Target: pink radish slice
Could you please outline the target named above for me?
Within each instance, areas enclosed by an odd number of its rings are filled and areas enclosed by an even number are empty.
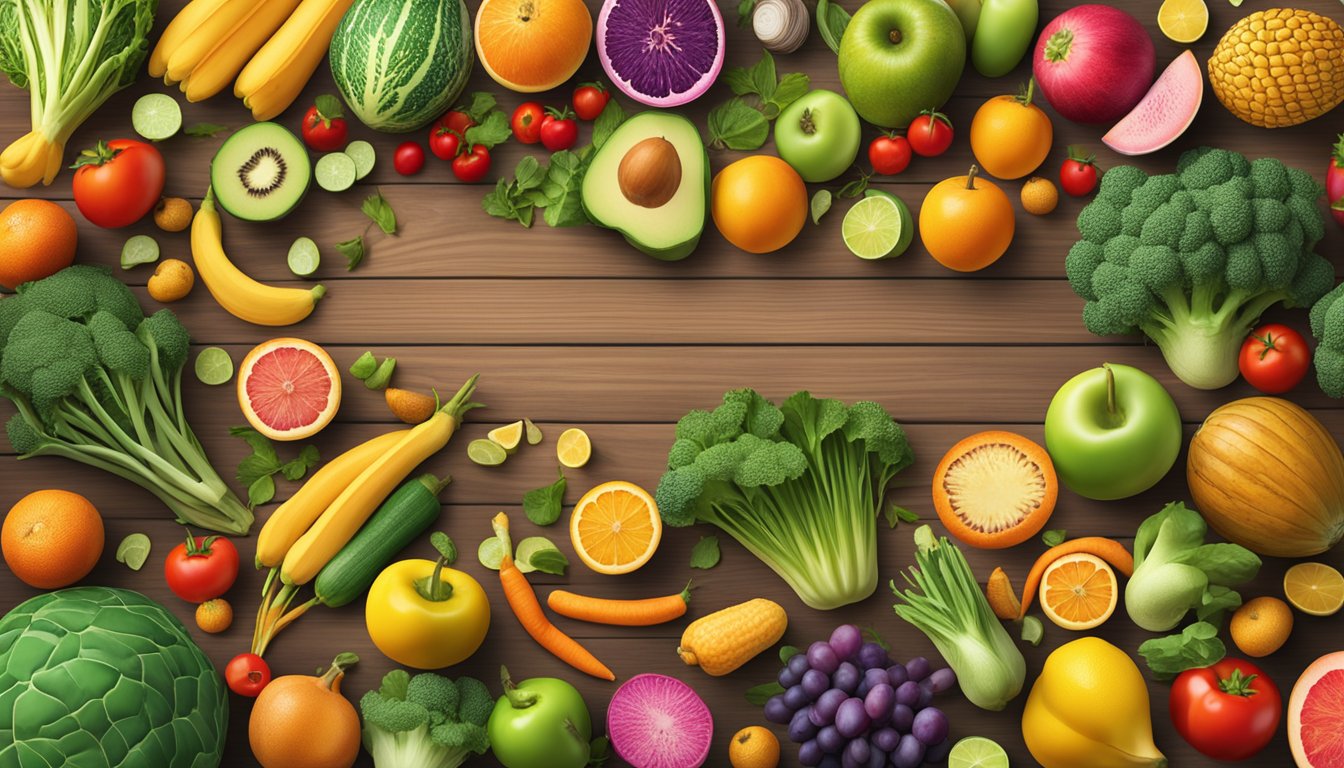
[[[702,699],[686,684],[674,678],[658,674],[640,674],[625,682],[615,693],[609,705],[607,716],[608,736],[618,756],[635,768],[697,768],[705,763],[710,750],[713,733],[713,720],[710,711]]]
[[[1204,88],[1203,72],[1192,51],[1188,50],[1171,62],[1137,106],[1108,132],[1101,140],[1117,153],[1131,156],[1152,153],[1167,146],[1181,136],[1193,121],[1201,105]]]

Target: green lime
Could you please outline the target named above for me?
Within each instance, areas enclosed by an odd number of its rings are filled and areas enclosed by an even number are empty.
[[[1039,646],[1044,634],[1044,626],[1040,619],[1033,615],[1028,615],[1023,618],[1020,635],[1022,640],[1029,643],[1034,646]]]
[[[125,564],[133,570],[138,571],[145,564],[151,549],[151,541],[144,533],[133,533],[126,536],[118,546],[115,555],[117,561]]]
[[[228,352],[220,347],[208,347],[201,350],[195,361],[195,374],[202,383],[213,386],[225,384],[232,379],[234,371],[234,364]]]
[[[1009,768],[1009,759],[1004,749],[995,742],[987,738],[976,736],[970,736],[962,739],[955,744],[948,757],[948,768]]]
[[[287,264],[292,273],[299,277],[310,277],[316,272],[320,264],[320,252],[318,246],[310,237],[299,237],[291,244],[287,257]]]
[[[485,567],[492,570],[499,570],[501,565],[504,551],[502,542],[498,537],[490,537],[481,542],[478,548],[478,560]]]
[[[123,246],[121,253],[120,265],[124,271],[143,264],[150,264],[158,261],[160,257],[160,247],[155,239],[146,235],[134,235],[127,239]]]
[[[487,439],[477,439],[470,442],[467,447],[467,453],[470,460],[480,465],[487,466],[497,466],[503,464],[507,458],[507,452],[496,443]]]
[[[153,141],[165,140],[173,136],[182,128],[182,113],[177,101],[171,96],[161,93],[150,93],[139,98],[132,107],[131,116],[133,129],[144,138]]]
[[[534,555],[539,552],[549,550],[559,552],[558,548],[549,540],[544,537],[535,536],[523,539],[517,546],[515,552],[515,562],[522,573],[529,573],[536,570],[531,561]]]
[[[901,255],[907,251],[913,240],[917,230],[911,211],[904,201],[895,195],[874,187],[870,187],[865,192],[866,197],[882,196],[892,201],[896,204],[901,215],[902,227],[902,233],[893,251],[887,254],[887,258],[893,258]]]
[[[847,211],[842,224],[842,239],[851,252],[862,259],[871,260],[883,259],[894,253],[903,233],[903,223],[899,208],[894,201],[881,195],[862,198]]]
[[[371,171],[375,164],[376,155],[373,147],[368,141],[356,140],[349,143],[344,150],[344,154],[348,155],[354,163],[357,180],[365,178]]]
[[[320,157],[314,167],[314,178],[319,187],[327,191],[334,192],[344,191],[352,187],[358,176],[356,163],[348,154],[341,152],[331,152]]]

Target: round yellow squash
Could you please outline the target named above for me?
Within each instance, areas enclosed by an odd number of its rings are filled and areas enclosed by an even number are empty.
[[[1331,110],[1344,99],[1344,30],[1334,20],[1310,11],[1285,8],[1273,8],[1251,14],[1232,26],[1216,47],[1207,65],[1211,89],[1220,102],[1238,118],[1253,125],[1270,128],[1293,126],[1315,118]]]
[[[1344,456],[1334,438],[1316,418],[1302,408],[1284,399],[1254,396],[1221,406],[1210,414],[1191,440],[1186,475],[1195,505],[1213,529],[1227,539],[1265,556],[1305,557],[1329,550],[1344,534]]]

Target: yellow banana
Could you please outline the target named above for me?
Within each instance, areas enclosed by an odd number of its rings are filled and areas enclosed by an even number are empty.
[[[285,326],[300,322],[310,314],[327,289],[320,284],[311,289],[283,288],[263,284],[246,275],[232,263],[223,249],[221,220],[215,206],[212,191],[208,191],[193,220],[191,231],[191,249],[197,272],[213,297],[226,311],[247,322],[265,326]]]
[[[198,63],[181,84],[189,102],[198,102],[216,94],[225,88],[239,73],[250,58],[279,28],[296,8],[300,0],[264,0],[246,20],[235,28],[229,36],[219,41]]]
[[[224,0],[191,0],[172,20],[165,29],[148,58],[148,73],[155,78],[163,78],[166,73],[168,59],[177,48],[194,34],[204,21],[210,17],[224,2]]]
[[[218,45],[225,41],[250,20],[255,13],[266,4],[277,0],[223,0],[220,6],[191,33],[167,58],[166,83],[173,84],[186,80],[204,58]]]
[[[234,92],[252,112],[257,121],[269,120],[283,112],[297,97],[327,53],[328,46],[341,19],[352,4],[354,0],[302,0],[293,14],[247,64],[235,82]]]

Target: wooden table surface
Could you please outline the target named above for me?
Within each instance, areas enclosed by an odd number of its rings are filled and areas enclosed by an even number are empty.
[[[276,335],[298,335],[325,346],[343,369],[365,350],[398,357],[397,385],[451,390],[471,373],[482,373],[478,399],[488,404],[426,469],[454,474],[440,523],[464,552],[462,567],[483,582],[495,611],[483,649],[449,674],[474,674],[496,688],[500,663],[519,677],[562,676],[582,689],[599,727],[615,685],[587,679],[535,646],[505,606],[496,579],[473,556],[495,510],[511,510],[517,537],[545,533],[572,556],[564,525],[538,531],[521,515],[521,494],[554,478],[554,439],[567,426],[582,426],[594,439],[594,460],[570,477],[567,504],[595,483],[620,477],[654,488],[678,418],[689,409],[714,406],[726,389],[749,385],[776,399],[800,389],[847,400],[876,399],[907,428],[918,460],[897,479],[892,499],[930,520],[929,477],[943,451],[962,436],[990,427],[1013,429],[1040,440],[1045,407],[1058,386],[1075,373],[1107,361],[1140,365],[1169,387],[1190,432],[1214,406],[1253,393],[1243,382],[1216,392],[1198,392],[1173,379],[1156,348],[1137,338],[1096,338],[1081,326],[1081,303],[1064,280],[1063,263],[1081,202],[1068,197],[1045,219],[1018,212],[1016,240],[996,266],[968,276],[944,270],[916,244],[900,259],[868,264],[847,253],[839,232],[846,201],[782,252],[752,256],[729,246],[709,224],[697,252],[681,263],[660,263],[628,247],[618,234],[593,227],[530,230],[484,215],[479,202],[489,187],[455,184],[447,164],[430,157],[424,173],[407,179],[394,175],[390,154],[404,136],[374,134],[351,118],[351,137],[372,140],[380,161],[371,176],[343,195],[313,189],[297,211],[278,223],[250,224],[224,217],[226,250],[245,270],[263,280],[301,286],[286,269],[285,252],[296,235],[311,235],[324,250],[318,277],[330,290],[310,319],[287,330],[251,327],[220,310],[201,286],[175,307],[198,345],[223,345],[237,361],[255,344]],[[697,586],[687,620],[659,627],[622,629],[558,620],[625,679],[640,672],[662,672],[686,680],[705,696],[715,716],[715,745],[708,765],[725,766],[728,736],[764,719],[742,696],[747,687],[773,679],[779,664],[770,651],[727,678],[712,678],[679,662],[673,650],[688,620],[756,594],[778,600],[791,615],[784,642],[803,647],[844,621],[874,627],[902,658],[936,654],[924,636],[894,616],[886,586],[862,603],[825,613],[808,609],[762,564],[722,533],[723,563],[709,572],[688,569],[690,548],[713,528],[669,529],[655,558],[634,576],[595,575],[573,558],[567,577],[532,576],[540,595],[559,585],[597,594],[629,597],[676,592],[692,576]],[[0,509],[38,488],[61,487],[88,495],[105,516],[108,544],[98,567],[84,582],[141,590],[184,620],[218,667],[247,648],[261,578],[248,568],[230,595],[239,617],[231,631],[207,638],[193,626],[192,608],[167,591],[161,573],[163,558],[184,533],[152,496],[114,477],[55,458],[17,464],[7,443],[0,464]],[[1206,144],[1275,157],[1322,178],[1342,111],[1292,129],[1267,131],[1237,121],[1210,95],[1188,133],[1165,151],[1127,162],[1099,143],[1100,130],[1055,118],[1055,145],[1043,172],[1054,176],[1071,143],[1097,153],[1102,168],[1133,161],[1151,172],[1170,172],[1181,150]],[[343,650],[362,656],[344,688],[355,699],[393,666],[368,641],[361,601],[341,609],[316,609],[280,637],[267,655],[277,674],[308,673]],[[991,82],[968,68],[947,110],[961,133],[951,151],[882,184],[915,209],[933,182],[964,172],[971,159],[964,131],[984,98],[1016,90],[1028,67]],[[1064,491],[1049,527],[1131,540],[1139,522],[1169,500],[1188,499],[1181,461],[1157,488],[1129,500],[1100,504]],[[231,387],[208,388],[186,373],[189,418],[221,474],[230,478],[245,449],[226,429],[243,422]],[[341,412],[315,441],[327,458],[393,425],[382,398],[347,378]],[[1341,620],[1299,616],[1291,641],[1263,664],[1285,695],[1309,661],[1339,647]],[[1026,691],[1004,713],[981,712],[956,695],[942,696],[956,738],[983,734],[1006,746],[1015,765],[1033,765],[1018,727]],[[160,145],[169,169],[166,193],[200,200],[210,159],[222,140],[179,136]],[[546,430],[545,444],[524,449],[501,468],[481,468],[465,457],[467,441],[526,415]],[[79,261],[115,265],[124,238],[137,232],[156,235],[166,257],[190,258],[187,234],[161,234],[147,221],[122,231],[99,230],[75,214],[80,226]],[[371,235],[369,256],[351,273],[331,246],[365,229],[357,205],[375,187],[382,190],[402,222],[397,237]],[[71,139],[66,158],[98,139],[131,135],[129,112],[136,97],[165,87],[144,76],[112,99]],[[1167,714],[1168,685],[1149,681],[1157,744],[1178,768],[1214,764],[1188,747],[1173,730]],[[806,71],[815,87],[839,89],[834,56],[815,33],[799,52],[778,58],[779,72]],[[1007,552],[966,551],[979,578],[1001,563],[1018,583],[1044,545],[1035,540]],[[882,584],[913,562],[910,525],[878,532]],[[252,118],[227,92],[205,103],[184,104],[185,121],[242,126]],[[1194,51],[1204,60],[1227,25],[1269,3],[1208,0],[1213,20]],[[253,766],[245,732],[249,702],[234,696],[224,766]],[[0,141],[27,132],[27,93],[0,86]],[[1313,410],[1337,436],[1344,435],[1344,412],[1308,379],[1291,398]],[[733,25],[736,3],[725,3],[729,65],[750,65],[761,55],[754,37]],[[154,540],[150,561],[138,574],[113,560],[116,543],[137,530]],[[1156,0],[1124,4],[1151,30],[1161,68],[1183,49],[1156,31]],[[1131,653],[1147,636],[1120,611],[1096,633]],[[302,110],[320,93],[335,93],[325,63],[281,121],[296,130]],[[48,188],[0,191],[2,198],[48,197],[74,211],[68,170]],[[1049,651],[1076,636],[1049,623],[1040,648],[1024,647],[1031,682]],[[1278,594],[1286,561],[1269,559],[1244,596]],[[36,594],[5,570],[0,573],[0,611]],[[494,85],[478,66],[468,89],[492,91],[508,111],[525,98]],[[526,150],[513,141],[496,151],[492,176],[511,169]],[[1281,730],[1256,766],[1293,764]],[[703,129],[705,113],[727,93],[721,85],[685,110]],[[151,269],[117,272],[152,307],[142,287]],[[1320,253],[1340,254],[1344,237],[1330,224]],[[1334,0],[1302,0],[1297,5],[1344,18]],[[154,37],[184,2],[162,0]],[[1042,0],[1042,24],[1073,3]],[[580,72],[580,81],[601,75],[594,53]],[[1272,313],[1305,330],[1304,311]],[[715,170],[741,155],[711,150]],[[541,95],[546,103],[563,101],[568,89]],[[247,563],[255,538],[238,541]],[[784,765],[796,765],[795,749],[786,745]],[[1003,183],[1015,201],[1019,183]],[[1322,558],[1341,566],[1338,550]],[[281,481],[279,499],[295,487]]]

